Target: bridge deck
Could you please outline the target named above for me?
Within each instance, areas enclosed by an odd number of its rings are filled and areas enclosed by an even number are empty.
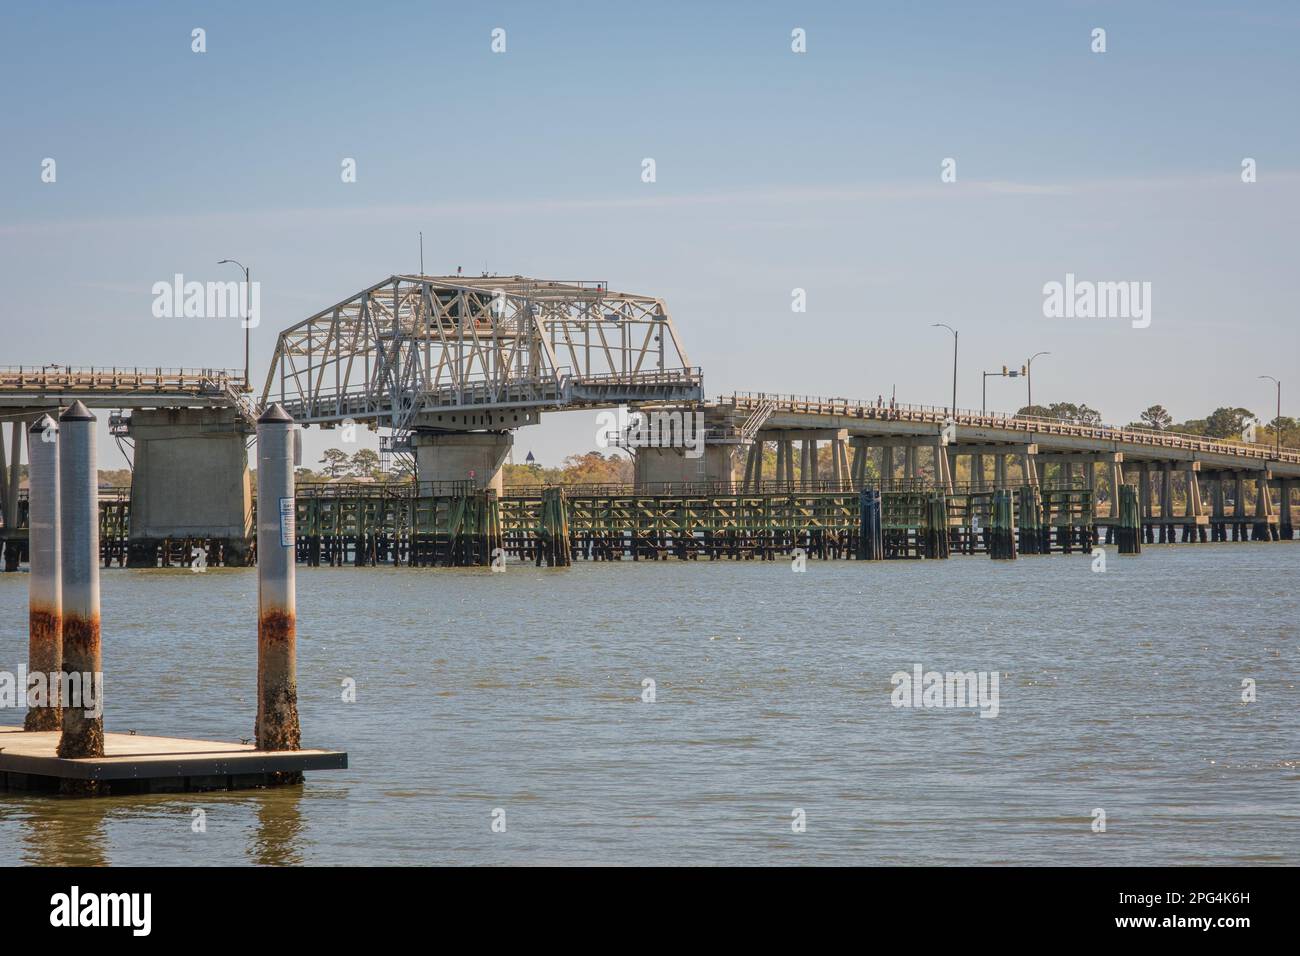
[[[80,368],[60,366],[0,366],[0,407],[35,408],[66,404],[76,399],[92,407],[125,408],[167,406],[211,406],[228,407],[240,404],[239,396],[247,391],[242,374],[230,370],[173,368]]]

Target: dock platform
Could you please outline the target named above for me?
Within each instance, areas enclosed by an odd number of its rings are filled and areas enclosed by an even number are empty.
[[[272,785],[303,771],[348,768],[346,752],[312,749],[293,751],[260,751],[248,744],[117,733],[105,733],[105,757],[69,759],[56,756],[59,732],[27,732],[16,726],[0,726],[0,790],[56,791],[63,780],[103,782],[112,794],[246,789]]]

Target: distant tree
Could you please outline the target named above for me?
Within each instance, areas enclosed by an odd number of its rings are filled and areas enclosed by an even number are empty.
[[[1048,418],[1053,416],[1049,407],[1038,405],[1028,405],[1020,408],[1016,413],[1017,416],[1026,417]]]
[[[348,463],[349,474],[355,477],[363,477],[370,478],[381,477],[380,462],[379,455],[372,449],[361,449],[352,455]]]
[[[319,463],[324,466],[322,472],[330,478],[339,478],[349,473],[351,468],[351,460],[349,455],[340,449],[334,448],[326,448]]]
[[[1246,421],[1255,417],[1252,412],[1244,408],[1219,407],[1205,419],[1205,434],[1210,437],[1223,438],[1239,438]]]
[[[1151,406],[1140,414],[1140,420],[1145,427],[1160,431],[1167,430],[1173,423],[1172,415],[1161,405],[1157,404]]]
[[[1058,402],[1045,407],[1040,405],[1026,406],[1017,411],[1017,415],[1056,419],[1063,421],[1076,422],[1089,425],[1100,424],[1102,420],[1100,413],[1084,404]]]
[[[409,481],[415,477],[412,460],[407,456],[398,456],[393,459],[385,477],[388,482],[400,482]]]

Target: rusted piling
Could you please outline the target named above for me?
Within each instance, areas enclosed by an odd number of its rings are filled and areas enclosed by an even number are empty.
[[[61,671],[67,680],[66,689],[78,692],[62,701],[62,731],[56,755],[66,758],[103,757],[104,751],[100,617],[98,491],[96,439],[96,419],[79,400],[60,416],[58,451],[63,622]],[[76,792],[96,792],[99,786],[92,781],[73,781]]]
[[[58,731],[62,725],[58,691],[62,660],[62,575],[60,565],[60,529],[58,425],[50,416],[44,415],[29,430],[29,541],[30,563],[29,588],[29,640],[28,669],[30,674],[37,675],[39,699],[30,699],[24,725],[26,731]]]
[[[257,557],[259,602],[256,743],[258,750],[277,751],[300,749],[301,740],[296,690],[295,505],[293,459],[293,419],[277,403],[266,410],[257,422],[257,471],[258,493],[257,524]],[[288,778],[280,782],[296,782]]]

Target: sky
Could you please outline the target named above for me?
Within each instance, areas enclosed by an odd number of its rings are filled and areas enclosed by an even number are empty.
[[[258,391],[279,331],[391,274],[418,271],[421,230],[427,273],[491,272],[594,281],[664,299],[710,396],[743,390],[948,404],[953,340],[937,321],[959,329],[958,406],[979,408],[983,371],[1018,365],[1035,352],[1034,402],[1083,402],[1120,424],[1159,402],[1181,421],[1229,404],[1272,416],[1272,375],[1283,379],[1283,414],[1298,414],[1295,238],[1300,217],[1299,4],[1282,2],[731,2],[479,3],[7,2],[0,6],[0,279],[0,365],[241,367],[244,335],[236,319],[155,318],[152,287],[178,273],[197,281],[238,279],[223,257],[247,262],[261,289],[262,318],[251,343]],[[1150,283],[1150,321],[1044,315],[1044,285],[1070,276],[1089,281]],[[516,461],[531,450],[544,465],[595,446],[592,412],[551,413],[516,437]],[[1025,403],[1024,380],[988,379],[988,407],[1011,411]],[[308,431],[308,460],[338,434]],[[342,182],[343,160],[356,160],[356,182]],[[41,181],[44,160],[55,159],[56,181]],[[655,159],[655,182],[643,182],[643,159]],[[505,30],[505,52],[492,52],[493,30]],[[792,311],[794,289],[804,289],[807,311]],[[206,52],[192,50],[194,29],[205,31]],[[793,30],[802,30],[807,52],[793,52]],[[1243,182],[1243,160],[1254,160],[1255,182]],[[946,159],[955,160],[955,181],[942,181]],[[108,442],[102,467],[121,466]]]

